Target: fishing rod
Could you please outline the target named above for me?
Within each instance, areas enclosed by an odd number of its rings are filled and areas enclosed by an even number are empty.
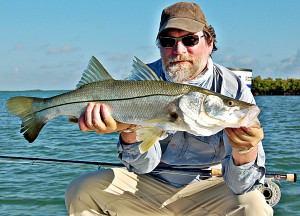
[[[56,162],[63,163],[69,163],[82,164],[86,164],[102,166],[111,166],[120,167],[125,165],[118,163],[100,162],[90,161],[72,160],[57,159],[47,158],[29,157],[10,156],[6,156],[0,155],[0,158],[9,159],[25,160],[29,160],[34,162],[33,163],[36,161]]]
[[[264,184],[262,184],[257,188],[264,196],[267,203],[272,207],[273,207],[279,203],[281,196],[281,192],[279,186],[272,180],[284,180],[292,182],[297,182],[297,177],[296,173],[292,174],[280,174],[276,173],[272,174],[268,173],[264,175],[266,178]],[[0,158],[6,159],[27,160],[33,161],[32,165],[37,161],[67,163],[84,164],[97,165],[99,170],[102,166],[119,167],[124,167],[124,165],[120,163],[99,162],[95,161],[70,160],[60,159],[45,158],[31,157],[6,156],[5,156],[0,155]],[[173,173],[175,172],[180,175],[191,175],[193,172],[193,175],[199,175],[204,178],[208,177],[218,176],[222,176],[222,172],[221,169],[214,169],[216,168],[208,169],[202,169],[198,168],[194,169],[188,168],[161,167],[160,167],[153,170],[153,172],[164,173]]]
[[[36,160],[37,161],[42,161],[51,162],[66,163],[85,164],[96,165],[100,167],[102,166],[123,167],[124,167],[124,165],[120,163],[101,162],[93,161],[72,160],[58,159],[46,158],[32,157],[28,157],[10,156],[0,155],[0,158],[7,159],[24,160],[28,160],[33,161],[34,164]],[[204,177],[206,173],[207,177],[216,176],[222,176],[222,174],[221,169],[202,169],[198,168],[194,169],[188,168],[179,168],[165,167],[163,168],[159,168],[155,169],[155,171],[162,172],[167,171],[165,172],[170,172],[174,171],[179,172],[190,172],[203,174]],[[267,174],[266,172],[265,177],[271,180],[285,180],[291,182],[296,182],[297,180],[297,173],[291,174],[290,174],[268,173]]]

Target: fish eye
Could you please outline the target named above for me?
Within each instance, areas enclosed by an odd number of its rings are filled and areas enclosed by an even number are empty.
[[[227,102],[227,106],[231,107],[235,105],[234,102],[235,101],[229,100]]]
[[[178,119],[179,115],[177,113],[173,112],[169,114],[170,116],[171,123],[172,122],[174,122]]]

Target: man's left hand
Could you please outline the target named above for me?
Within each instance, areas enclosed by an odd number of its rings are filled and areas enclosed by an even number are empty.
[[[263,127],[252,127],[248,128],[244,127],[239,128],[226,128],[225,131],[229,139],[229,142],[232,147],[232,155],[234,164],[238,166],[248,163],[256,159],[258,150],[257,146],[264,137]],[[249,152],[246,150],[250,150]]]
[[[261,128],[257,128],[253,127],[249,128],[242,127],[240,128],[227,128],[225,129],[226,133],[228,136],[231,146],[236,149],[240,151],[242,150],[246,150],[251,148],[257,146],[259,142],[263,139],[264,135],[263,129]]]

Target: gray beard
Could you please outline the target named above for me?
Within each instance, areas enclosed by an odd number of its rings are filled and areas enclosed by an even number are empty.
[[[172,65],[174,64],[169,64],[166,68],[166,70],[167,74],[171,77],[173,82],[178,83],[186,82],[191,80],[195,74],[196,72],[194,67],[190,64],[180,64]]]

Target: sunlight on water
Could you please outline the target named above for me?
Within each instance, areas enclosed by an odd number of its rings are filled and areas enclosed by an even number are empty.
[[[299,145],[300,135],[299,131],[300,123],[300,96],[291,96],[287,97],[283,96],[274,96],[270,97],[266,96],[267,97],[256,97],[257,103],[262,110],[260,117],[265,133],[264,146],[267,156],[267,172],[295,173],[300,174],[300,163],[299,159],[300,155]],[[299,201],[300,199],[300,191],[299,182],[293,183],[280,181],[282,196],[280,203],[274,208],[275,214],[273,215],[299,215],[300,209]]]
[[[8,98],[17,95],[48,97],[63,92],[0,92],[0,123],[1,155],[6,155],[77,160],[112,162],[118,163],[116,145],[118,134],[100,136],[93,132],[83,133],[79,131],[77,125],[68,123],[66,117],[56,118],[48,123],[34,143],[28,143],[19,132],[20,126],[20,121],[6,112],[5,103]],[[64,203],[64,196],[65,190],[70,181],[81,174],[99,169],[96,165],[35,162],[21,161],[0,159],[0,215],[23,215],[66,215]],[[300,133],[300,97],[274,97],[256,97],[256,101],[262,111],[260,119],[265,131],[264,147],[267,154],[267,172],[300,173],[299,159],[300,155],[299,147]],[[299,183],[293,183],[281,181],[282,200],[274,209],[276,215],[299,215],[299,195],[300,191]]]

